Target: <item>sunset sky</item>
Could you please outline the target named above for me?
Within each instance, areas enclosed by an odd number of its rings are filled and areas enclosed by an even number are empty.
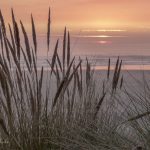
[[[5,17],[5,20],[10,21],[10,7],[13,7],[18,20],[21,18],[28,28],[30,21],[30,15],[32,11],[38,27],[38,30],[42,32],[45,30],[45,24],[47,20],[48,7],[51,6],[52,18],[52,25],[55,26],[56,31],[62,30],[66,25],[70,30],[91,29],[103,29],[107,28],[111,29],[134,28],[148,29],[150,26],[150,0],[0,0],[0,7]]]

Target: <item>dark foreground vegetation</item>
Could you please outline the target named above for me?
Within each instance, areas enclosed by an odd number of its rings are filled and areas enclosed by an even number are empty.
[[[58,55],[59,43],[58,39],[54,48],[53,56],[49,58],[48,55],[46,61],[48,65],[48,69],[43,67],[39,69],[37,65],[37,55],[38,45],[35,24],[31,14],[32,41],[30,41],[27,34],[24,26],[22,22],[17,22],[12,9],[12,24],[10,25],[5,23],[2,13],[0,11],[0,42],[1,46],[0,59],[0,149],[7,150],[82,150],[131,150],[135,148],[140,150],[142,147],[147,150],[150,150],[150,138],[149,134],[150,130],[150,112],[149,108],[150,104],[149,98],[149,86],[145,80],[144,92],[137,94],[133,94],[124,87],[124,83],[121,71],[122,61],[118,59],[114,68],[113,73],[110,69],[110,59],[108,62],[108,70],[106,74],[106,78],[99,86],[96,78],[94,78],[94,70],[91,66],[90,62],[86,59],[86,67],[83,67],[83,61],[79,58],[78,60],[70,56],[70,37],[69,32],[65,29],[64,33],[62,51],[62,55]],[[50,48],[50,12],[49,10],[47,29],[47,52]],[[130,103],[129,107],[123,111],[118,108],[123,108],[128,105],[120,99],[120,94],[124,94]],[[21,36],[25,37],[23,41],[24,47],[21,43]]]

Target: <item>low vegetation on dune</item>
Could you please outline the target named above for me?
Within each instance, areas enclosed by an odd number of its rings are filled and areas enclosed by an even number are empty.
[[[149,89],[149,85],[145,81],[144,92],[133,94],[125,88],[121,70],[122,62],[118,57],[114,70],[110,70],[110,59],[108,62],[108,69],[106,72],[106,77],[100,85],[94,75],[94,70],[87,58],[83,65],[83,59],[79,58],[71,57],[70,36],[69,32],[65,28],[62,49],[62,55],[58,54],[59,44],[59,38],[56,42],[54,48],[52,57],[47,57],[46,61],[48,68],[43,67],[39,68],[37,65],[38,59],[37,53],[38,49],[37,34],[33,17],[31,14],[32,41],[30,41],[22,21],[16,21],[13,10],[11,10],[12,14],[12,24],[6,25],[1,10],[0,13],[0,43],[1,47],[0,58],[0,149],[5,150],[80,150],[129,150],[133,148],[140,149],[140,146],[146,149],[150,149],[150,140],[149,133],[150,129],[149,124]],[[49,52],[51,42],[50,37],[51,33],[50,26],[50,11],[49,9],[47,28],[47,44],[45,47]],[[120,99],[120,94],[124,94],[130,103],[130,107],[128,109],[120,110],[120,108],[124,108],[128,104]],[[23,41],[21,42],[21,36],[23,36]]]

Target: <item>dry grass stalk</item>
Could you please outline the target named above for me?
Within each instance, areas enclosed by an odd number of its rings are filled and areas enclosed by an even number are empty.
[[[56,60],[58,47],[59,41],[58,39],[55,46],[54,53],[52,58],[51,69],[51,75],[54,70],[54,67]]]
[[[15,49],[15,43],[13,34],[10,24],[9,25],[9,30],[11,38],[12,48],[13,46],[13,52]]]
[[[120,85],[120,90],[122,88],[123,84],[123,76],[122,74]]]
[[[57,60],[59,67],[60,71],[62,72],[63,71],[60,59],[57,53],[57,57],[56,55],[57,59]]]
[[[69,66],[70,60],[70,35],[68,31],[68,37],[67,50],[67,66]]]
[[[31,52],[30,51],[30,46],[27,34],[25,29],[24,26],[20,20],[20,22],[21,26],[24,37],[25,42],[24,42],[26,47],[27,57],[29,60],[30,66],[32,62]]]
[[[96,109],[93,119],[95,120],[98,113],[102,104],[102,102],[103,102],[106,95],[106,93],[104,93],[100,99],[96,107]]]
[[[112,93],[116,90],[120,76],[121,69],[122,65],[122,59],[120,63],[119,56],[116,63],[113,79],[112,84]]]
[[[0,39],[1,45],[1,49],[3,49],[3,45],[2,32],[2,28],[0,23]]]
[[[74,57],[69,67],[69,66],[65,76],[61,82],[60,85],[58,88],[57,92],[56,92],[55,97],[54,97],[53,108],[56,105],[57,101],[61,93],[62,93],[63,89],[68,82],[68,81],[70,82],[71,80],[68,80],[69,77],[69,74],[70,74],[70,69],[71,69],[73,63],[75,58]],[[70,76],[70,77],[73,75]],[[74,72],[73,72],[74,73]],[[68,81],[67,80],[68,80]]]
[[[37,41],[36,32],[34,20],[32,15],[31,13],[31,17],[32,29],[32,37],[34,46],[35,54],[37,53]]]
[[[6,30],[5,23],[1,10],[0,11],[0,20],[2,28],[2,32],[6,35]]]
[[[66,51],[66,27],[65,27],[63,41],[63,75],[65,75],[65,65]]]
[[[50,40],[50,28],[51,18],[50,13],[51,15],[50,11],[50,7],[49,9],[48,18],[47,31],[47,44],[48,50],[49,52]]]
[[[108,79],[109,79],[110,73],[110,59],[109,57],[108,65],[107,78]]]
[[[20,38],[18,25],[15,19],[14,13],[12,8],[12,19],[14,32],[14,36],[15,42],[17,49],[17,57],[19,61],[20,59]]]

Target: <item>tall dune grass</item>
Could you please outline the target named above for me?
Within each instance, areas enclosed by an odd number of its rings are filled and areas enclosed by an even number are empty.
[[[0,62],[0,119],[1,149],[28,150],[48,150],[52,149],[85,150],[105,150],[109,149],[114,150],[129,150],[138,145],[139,138],[136,133],[137,140],[133,139],[133,135],[128,135],[128,129],[130,125],[124,125],[128,122],[135,121],[146,114],[143,114],[127,119],[119,114],[117,111],[116,106],[117,101],[116,94],[121,91],[123,84],[123,78],[121,75],[121,71],[122,61],[118,58],[113,72],[113,76],[110,76],[110,59],[108,62],[108,70],[106,74],[106,79],[102,84],[97,86],[97,82],[94,77],[94,72],[87,58],[86,63],[86,68],[83,69],[82,59],[77,60],[75,57],[71,58],[70,35],[66,28],[65,28],[63,41],[62,54],[62,58],[58,52],[59,44],[59,38],[56,42],[52,58],[45,61],[49,64],[49,69],[42,67],[39,69],[37,66],[37,52],[38,48],[36,28],[33,16],[31,16],[32,37],[33,41],[29,40],[26,30],[22,22],[18,23],[12,9],[12,24],[8,26],[8,31],[2,14],[0,11],[0,41],[1,45]],[[50,50],[50,30],[51,22],[49,9],[47,28],[47,44],[44,49]],[[25,46],[21,46],[21,36],[23,36]],[[23,58],[24,64],[22,67],[20,62]],[[139,131],[139,127],[136,123],[136,131]],[[143,136],[147,136],[143,132]]]

